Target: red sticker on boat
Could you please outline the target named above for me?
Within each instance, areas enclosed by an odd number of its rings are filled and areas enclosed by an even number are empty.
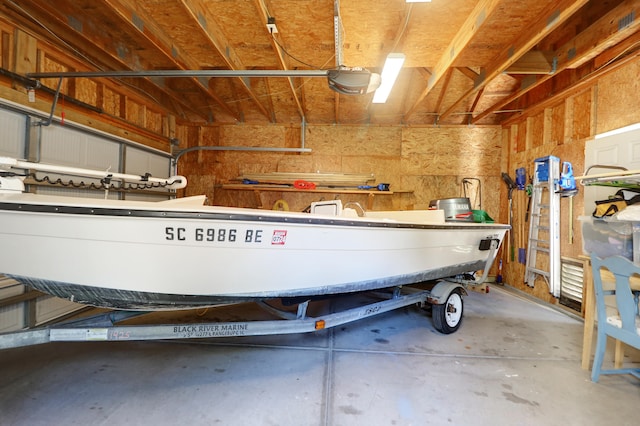
[[[273,245],[284,245],[286,240],[287,231],[285,230],[274,230],[271,243]]]

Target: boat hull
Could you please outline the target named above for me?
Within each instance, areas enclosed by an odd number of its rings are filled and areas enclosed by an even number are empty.
[[[285,212],[200,206],[195,207],[185,203],[143,203],[102,200],[83,200],[21,194],[0,199],[0,243],[6,249],[0,259],[0,272],[44,292],[83,303],[113,308],[146,310],[190,308],[260,299],[306,297],[354,292],[416,283],[482,269],[491,263],[495,250],[480,249],[481,240],[502,240],[509,226],[492,224],[428,223],[406,222],[376,218],[345,218]]]

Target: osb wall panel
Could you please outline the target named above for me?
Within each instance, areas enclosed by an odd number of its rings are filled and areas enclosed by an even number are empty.
[[[589,137],[591,133],[592,99],[592,90],[586,90],[586,91],[573,97],[573,108],[572,131],[570,138],[573,140],[581,140]]]
[[[597,102],[596,133],[602,133],[636,123],[640,121],[640,99],[637,97],[640,92],[640,79],[637,78],[640,73],[640,60],[636,60],[625,66],[605,76],[598,81],[597,86]]]
[[[402,168],[408,186],[415,188],[416,204],[424,206],[434,199],[464,196],[464,188],[462,182],[463,178],[476,178],[480,180],[477,203],[475,194],[467,194],[476,208],[486,210],[492,218],[497,218],[497,199],[495,195],[499,187],[497,179],[491,179],[500,175],[495,165],[501,160],[500,128],[478,127],[471,128],[462,126],[449,128],[411,128],[404,131],[402,158]],[[414,175],[418,179],[409,179]]]
[[[125,102],[125,118],[129,121],[139,126],[143,127],[145,124],[145,106],[129,98],[127,98]]]
[[[40,61],[41,63],[39,67],[49,72],[66,72],[71,71],[70,68],[61,63],[50,56],[51,55],[43,54],[42,53]],[[46,78],[41,80],[41,84],[45,86],[54,90],[57,89],[59,82],[59,78]],[[70,79],[62,79],[61,92],[70,96],[75,96],[71,94],[69,92]]]
[[[500,140],[501,128],[493,126],[427,127],[357,126],[307,126],[304,144],[312,153],[296,153],[233,151],[200,151],[187,154],[180,160],[179,171],[190,179],[188,194],[205,193],[211,204],[234,206],[271,208],[276,201],[284,199],[292,210],[303,210],[313,201],[338,197],[345,202],[356,201],[366,207],[369,197],[365,194],[337,194],[320,193],[260,192],[220,189],[219,184],[236,182],[239,176],[246,173],[291,172],[354,173],[374,174],[376,183],[389,183],[392,191],[399,191],[394,195],[379,194],[374,197],[373,210],[392,210],[412,208],[426,208],[432,199],[458,197],[466,194],[461,181],[465,178],[479,179],[467,187],[474,207],[483,209],[496,219],[498,215],[500,177],[495,165],[501,162],[502,150]],[[233,125],[208,128],[186,128],[179,125],[175,135],[188,141],[188,145],[299,147],[302,143],[300,129],[294,126],[261,126]],[[212,129],[219,129],[216,135]]]
[[[233,126],[221,126],[220,146],[245,146],[249,147],[253,146],[268,147],[284,147],[285,143],[286,127],[282,126],[244,125],[242,124]]]
[[[159,134],[163,134],[163,119],[161,114],[148,108],[147,107],[145,117],[145,128]]]
[[[529,120],[528,133],[530,140],[529,146],[533,148],[537,148],[544,144],[545,140],[545,136],[544,127],[545,116],[544,112],[536,115]]]
[[[103,89],[103,93],[102,108],[109,114],[117,117],[121,116],[121,96],[119,93],[115,92],[105,86]]]
[[[75,80],[75,96],[77,99],[90,105],[98,105],[97,91],[98,84],[93,80],[83,78]]]
[[[101,114],[60,98],[56,113],[64,109],[67,120],[81,124],[161,150],[168,151],[170,147],[162,126],[167,116],[162,117],[161,108],[152,107],[156,112],[149,115],[144,112],[148,106],[140,103],[125,108],[130,96],[137,96],[132,90],[104,80],[96,79],[63,79],[61,88],[61,92],[69,97],[104,110],[105,114]],[[0,25],[2,67],[21,74],[39,71],[44,72],[64,72],[85,69],[78,59],[63,53],[48,43],[1,20]],[[25,90],[24,85],[13,83],[11,90],[3,90],[2,98],[20,103],[47,113],[51,111],[52,95],[36,90],[36,101],[30,104],[22,94]],[[58,86],[59,78],[42,79],[42,85],[55,90]],[[124,112],[129,110],[129,116]]]
[[[518,135],[512,134],[520,130],[523,125],[536,126],[536,117],[527,119],[525,113],[521,121],[506,128],[503,139],[510,147],[508,165],[509,173],[514,177],[516,167],[526,167],[528,175],[533,174],[533,161],[537,158],[549,155],[553,155],[571,163],[576,176],[584,173],[584,144],[596,134],[640,122],[640,101],[637,96],[640,86],[637,77],[640,71],[640,60],[637,60],[597,80],[594,85],[581,92],[567,97],[544,112],[545,116],[543,133],[550,136],[539,146],[534,145],[522,153],[517,151]],[[583,256],[581,223],[577,218],[584,213],[588,214],[594,206],[585,206],[580,184],[578,194],[572,198],[561,198],[560,236],[561,256],[576,258]],[[501,256],[505,265],[504,275],[506,282],[549,302],[556,303],[556,299],[551,296],[547,284],[541,279],[537,280],[533,289],[524,285],[524,265],[516,261],[511,261],[510,254],[503,251]],[[522,205],[516,201],[520,191],[514,191],[514,231],[516,250],[522,247],[521,224]],[[503,221],[508,217],[506,185],[503,185],[500,215]],[[540,132],[536,127],[533,133]],[[569,235],[572,229],[574,238]],[[529,227],[525,222],[524,230]],[[527,242],[525,237],[524,248]]]
[[[510,126],[503,134],[504,143],[511,144],[507,173],[515,180],[515,170],[521,167],[525,168],[528,180],[534,176],[534,160],[551,155],[559,157],[561,162],[570,162],[576,176],[581,174],[584,169],[584,144],[592,135],[592,91],[588,90],[577,95],[566,99],[560,104],[528,118],[523,118],[522,122]],[[503,261],[505,282],[550,303],[558,302],[549,292],[549,288],[545,280],[541,278],[537,279],[533,289],[524,283],[525,264],[520,261],[526,253],[528,242],[529,223],[526,219],[528,197],[525,191],[515,189],[512,194],[513,224],[513,251],[506,250],[507,244],[504,245],[500,256]],[[582,254],[580,222],[577,217],[583,212],[583,197],[580,190],[577,195],[571,198],[561,198],[560,236],[561,256],[576,258]],[[516,151],[515,145],[520,140],[509,133],[515,131],[520,132],[525,131],[534,139],[526,151]],[[509,215],[507,185],[503,184],[501,189],[500,212],[501,221],[507,222]],[[542,256],[543,261],[539,265],[544,267],[546,259]],[[569,213],[571,202],[573,211],[571,217]],[[570,230],[574,232],[570,239]]]
[[[406,174],[415,175],[469,175],[476,176],[495,175],[495,160],[500,157],[501,150],[500,127],[471,127],[461,126],[459,127],[442,127],[408,128],[403,130],[402,152],[403,166]]]
[[[0,64],[3,68],[7,69],[11,69],[11,64],[13,60],[14,49],[12,48],[13,42],[13,35],[14,31],[13,27],[1,21],[0,22]]]
[[[527,148],[527,120],[517,124],[517,132],[515,136],[516,145],[513,152],[524,152]]]
[[[551,123],[544,123],[549,125],[551,128],[551,138],[549,142],[556,145],[564,143],[565,125],[565,106],[564,102],[551,108]]]
[[[216,173],[218,182],[231,182],[240,175],[248,173],[290,172],[308,173],[312,172],[331,173],[373,173],[377,182],[392,183],[391,189],[399,189],[399,180],[389,182],[397,177],[400,168],[399,159],[401,139],[399,130],[386,127],[376,127],[308,126],[305,135],[305,147],[311,149],[311,154],[248,152],[226,151],[223,156],[218,153]],[[220,145],[231,146],[263,146],[296,148],[302,145],[300,128],[283,126],[222,126]],[[215,204],[270,208],[277,200],[285,199],[292,210],[303,210],[313,201],[335,198],[337,194],[261,192],[258,199],[251,191],[237,191],[217,190],[215,194]],[[401,196],[382,195],[375,198],[374,208],[378,210],[398,208]],[[344,202],[355,201],[365,206],[368,200],[367,194],[338,195]]]
[[[315,126],[308,129],[307,147],[312,148],[315,154],[361,156],[374,156],[378,155],[391,156],[397,156],[401,155],[402,132],[400,127],[356,126]]]

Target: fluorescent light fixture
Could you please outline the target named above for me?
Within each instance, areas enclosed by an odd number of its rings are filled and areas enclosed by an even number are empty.
[[[406,3],[418,3],[427,2],[431,2],[431,0],[406,0]]]
[[[640,123],[635,124],[624,127],[616,129],[603,133],[595,135],[594,139],[601,139],[607,137],[632,131],[640,129]]]
[[[385,103],[396,80],[405,60],[405,55],[401,53],[390,53],[387,57],[381,75],[381,83],[379,87],[375,92],[372,102],[375,103]]]

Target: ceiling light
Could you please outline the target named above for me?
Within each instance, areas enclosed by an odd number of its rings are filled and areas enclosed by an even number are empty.
[[[373,103],[385,103],[405,60],[405,55],[401,53],[390,53],[387,57],[381,75],[381,82],[380,86],[376,91],[373,98]]]
[[[427,2],[431,2],[431,0],[405,0],[407,4],[408,3],[416,3]]]

